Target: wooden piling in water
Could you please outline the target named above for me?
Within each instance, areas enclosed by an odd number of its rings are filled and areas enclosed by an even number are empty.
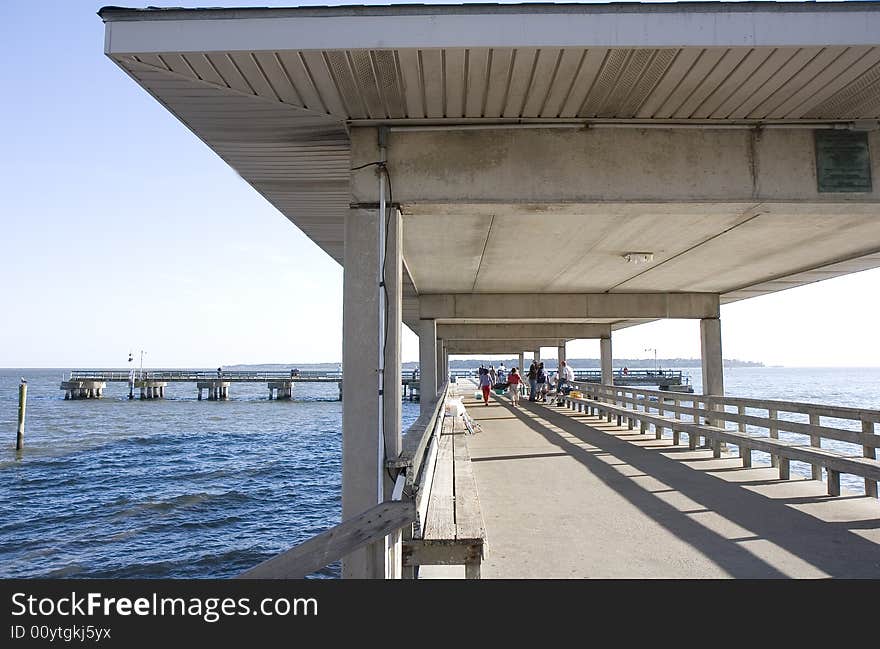
[[[19,390],[19,398],[18,421],[16,445],[16,450],[22,450],[24,445],[24,434],[26,411],[27,389],[27,382],[23,379],[22,379]]]

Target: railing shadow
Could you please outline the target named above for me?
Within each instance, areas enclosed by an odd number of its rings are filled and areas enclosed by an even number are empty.
[[[788,505],[784,499],[770,498],[692,467],[678,460],[617,437],[614,432],[632,435],[631,431],[602,431],[579,418],[575,420],[563,414],[527,401],[518,409],[498,400],[531,429],[575,459],[644,514],[713,561],[731,576],[741,578],[775,578],[788,576],[781,570],[731,539],[725,537],[690,518],[596,456],[596,452],[585,449],[544,425],[537,417],[601,452],[607,453],[645,474],[651,476],[705,508],[794,555],[830,576],[838,578],[880,578],[880,546],[849,530],[880,527],[880,519],[857,522],[826,522]]]

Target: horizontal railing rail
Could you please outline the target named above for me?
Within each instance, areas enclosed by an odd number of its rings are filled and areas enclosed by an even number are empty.
[[[650,413],[654,411],[661,416],[671,415],[682,424],[690,423],[728,430],[728,424],[733,424],[733,431],[749,435],[749,439],[777,441],[781,432],[791,436],[800,436],[804,445],[818,452],[827,452],[841,458],[875,460],[880,438],[875,426],[880,420],[880,411],[868,409],[810,403],[726,396],[692,395],[653,390],[575,382],[575,386],[591,399],[614,405],[636,412]],[[823,448],[823,440],[832,440],[860,447],[860,454],[847,455],[847,450]],[[821,479],[821,462],[808,462],[812,465],[813,479]],[[866,493],[876,495],[876,481],[865,478]],[[801,440],[790,438],[793,446]],[[823,418],[835,420],[823,422]]]
[[[416,482],[430,442],[432,437],[437,434],[443,418],[442,413],[449,389],[449,382],[444,382],[441,386],[437,397],[431,401],[431,406],[419,416],[403,435],[402,450],[397,458],[389,460],[389,468],[407,468],[407,491],[411,493],[411,488]]]
[[[393,500],[378,504],[360,515],[343,522],[312,538],[254,567],[236,577],[240,579],[301,579],[343,558],[360,548],[383,539],[415,521],[415,506],[412,500]]]

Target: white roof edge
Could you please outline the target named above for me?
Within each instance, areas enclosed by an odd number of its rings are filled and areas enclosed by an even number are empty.
[[[127,10],[106,7],[99,12],[107,24],[107,54],[137,53],[479,47],[756,47],[863,46],[880,45],[880,2],[804,3],[717,3],[574,5],[492,5],[492,11],[465,11],[473,6],[376,7],[355,11],[265,9],[256,13],[242,10]]]

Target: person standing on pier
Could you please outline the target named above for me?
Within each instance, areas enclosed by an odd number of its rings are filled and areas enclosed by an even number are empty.
[[[545,373],[543,361],[538,366],[536,374],[536,380],[538,392],[541,396],[541,401],[546,401],[547,387],[547,377]],[[537,402],[537,394],[535,399]]]
[[[484,403],[484,405],[488,406],[488,399],[492,383],[490,378],[489,371],[481,367],[479,377],[479,386],[482,392]]]
[[[519,395],[519,391],[522,380],[517,367],[513,367],[507,378],[507,380],[509,387],[511,403],[513,407],[518,407]]]
[[[494,386],[497,382],[497,375],[494,366],[490,365],[490,366],[487,371],[489,377],[491,381],[491,386]]]
[[[529,400],[533,402],[537,400],[537,383],[538,363],[534,359],[528,371],[528,377],[530,389]]]

